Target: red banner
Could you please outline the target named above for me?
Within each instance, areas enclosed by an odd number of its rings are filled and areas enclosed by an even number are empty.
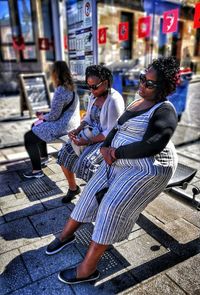
[[[150,36],[151,20],[151,16],[146,16],[148,17],[143,17],[139,18],[138,23],[138,37],[141,38],[149,37]]]
[[[175,9],[173,10],[167,11],[163,13],[163,25],[162,32],[166,34],[166,33],[170,33],[178,31],[177,30],[178,21],[179,9]]]
[[[11,38],[13,39],[13,45],[14,49],[18,50],[20,51],[25,49],[25,45],[23,36],[17,36],[19,37],[15,37]]]
[[[64,35],[64,49],[68,49],[68,42],[67,37],[68,36]]]
[[[121,41],[125,41],[129,39],[129,23],[127,22],[122,22],[120,23],[119,24],[118,30],[119,40]]]
[[[107,40],[107,28],[100,28],[98,31],[98,43],[101,44],[105,44]]]
[[[194,21],[194,28],[200,28],[200,2],[198,4],[197,2],[195,8]]]
[[[49,42],[48,38],[38,38],[39,45],[39,49],[42,50],[49,50],[49,46],[50,48],[49,43]]]

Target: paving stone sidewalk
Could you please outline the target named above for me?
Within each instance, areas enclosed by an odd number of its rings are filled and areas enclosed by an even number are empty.
[[[1,270],[0,287],[0,294],[25,295],[58,295],[75,294],[79,295],[112,294],[147,294],[151,295],[176,294],[200,294],[200,282],[199,278],[200,268],[200,214],[191,202],[171,193],[164,192],[146,208],[133,229],[128,239],[109,248],[99,263],[100,277],[95,284],[88,283],[69,286],[58,281],[57,276],[59,270],[76,265],[82,260],[86,252],[91,236],[93,225],[87,224],[83,225],[76,235],[76,243],[53,256],[45,256],[45,247],[60,231],[78,199],[78,197],[69,204],[62,204],[61,199],[68,189],[61,168],[56,164],[56,155],[44,170],[46,176],[36,180],[27,180],[23,178],[22,173],[30,169],[30,163],[28,159],[22,157],[20,161],[8,161],[0,166],[0,231],[1,235],[0,252]],[[200,156],[199,141],[178,147],[179,161],[184,164],[199,169],[192,182],[197,186],[200,186]],[[78,180],[79,185],[84,189],[84,182]],[[186,192],[191,195],[191,187],[189,186]],[[13,154],[13,150],[7,149],[7,153]]]

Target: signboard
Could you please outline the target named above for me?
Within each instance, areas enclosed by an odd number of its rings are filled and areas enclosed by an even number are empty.
[[[173,9],[175,10],[165,11],[163,14],[163,25],[162,32],[165,33],[169,33],[176,32],[177,30],[178,21],[179,9]]]
[[[129,23],[127,22],[121,22],[120,24],[119,22],[118,31],[118,35],[119,41],[125,41],[129,39]]]
[[[143,17],[139,18],[138,23],[138,37],[141,38],[146,38],[150,36],[151,22],[151,16],[146,16],[148,17]]]
[[[48,110],[50,107],[50,96],[45,75],[44,73],[40,73],[36,74],[20,74],[20,79],[21,101],[20,105],[21,109],[21,114],[23,117],[23,111],[25,110],[29,110],[29,113],[31,117],[33,116],[35,112],[41,110],[41,111]]]
[[[97,32],[96,23],[97,25],[96,1],[90,0],[67,0],[66,3],[67,23],[68,33],[68,43],[69,63],[70,69],[75,80],[81,81],[85,81],[85,70],[87,66],[97,63]]]

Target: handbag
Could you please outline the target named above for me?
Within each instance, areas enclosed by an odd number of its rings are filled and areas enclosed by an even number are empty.
[[[87,125],[88,126],[84,126],[84,127],[80,132],[77,137],[80,139],[81,138],[88,140],[92,138],[93,137],[94,137],[93,129],[95,129],[91,126]],[[72,141],[71,140],[71,144],[74,150],[74,152],[78,155],[76,156],[80,156],[80,155],[87,146],[78,146]]]

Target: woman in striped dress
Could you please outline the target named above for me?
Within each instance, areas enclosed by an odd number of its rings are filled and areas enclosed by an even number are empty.
[[[59,279],[64,282],[69,284],[95,280],[99,275],[97,268],[97,263],[109,245],[126,239],[130,233],[139,215],[146,206],[162,192],[175,171],[177,164],[177,158],[174,146],[170,141],[177,124],[177,116],[173,106],[167,101],[166,97],[175,90],[178,77],[179,67],[176,61],[173,57],[155,59],[153,62],[140,77],[140,82],[139,91],[140,99],[133,102],[119,119],[117,125],[109,134],[103,144],[101,150],[104,160],[98,170],[93,176],[86,186],[80,198],[62,232],[60,238],[56,238],[47,248],[46,254],[55,254],[74,240],[74,233],[80,225],[82,223],[95,221],[91,244],[83,261],[77,268],[63,270],[59,274]]]

